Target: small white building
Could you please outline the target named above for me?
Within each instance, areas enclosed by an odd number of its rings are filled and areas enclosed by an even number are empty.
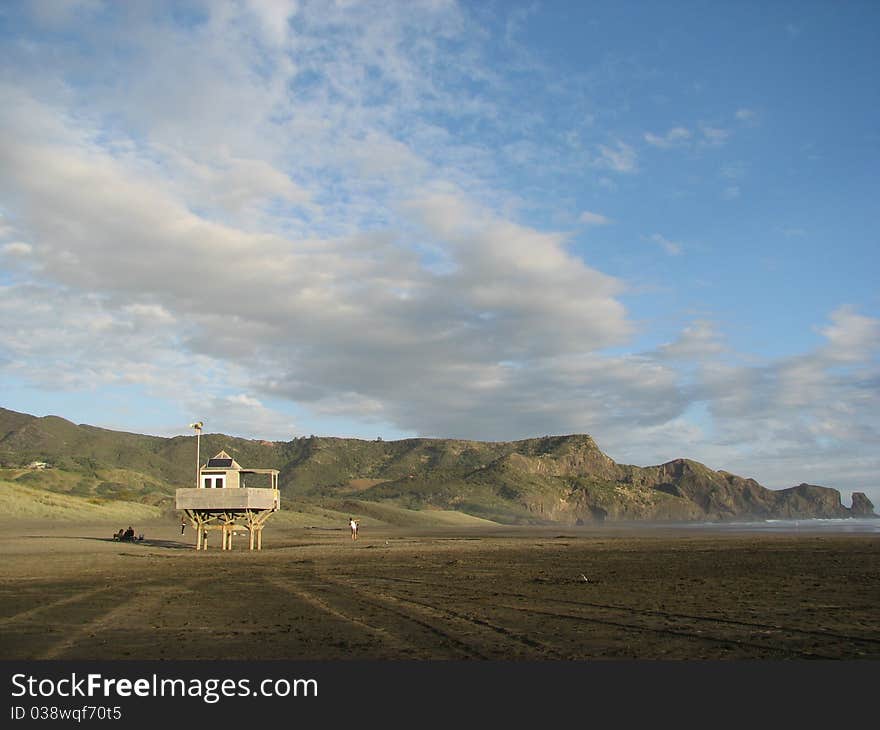
[[[245,469],[239,464],[225,451],[221,451],[199,468],[199,488],[245,488],[245,477],[249,474],[264,474],[269,475],[270,481],[269,489],[278,489],[278,479],[279,471],[274,469]]]

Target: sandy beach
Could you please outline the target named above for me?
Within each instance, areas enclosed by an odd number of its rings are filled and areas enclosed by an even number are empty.
[[[147,538],[139,545],[111,541],[112,526],[42,522],[4,524],[0,538],[0,643],[3,659],[428,659],[575,660],[624,659],[880,659],[880,629],[876,621],[880,592],[880,538],[863,534],[758,534],[603,526],[590,529],[365,530],[354,543],[345,529],[269,527],[263,552],[248,552],[246,537],[239,537],[231,552],[193,550],[191,529],[182,537],[178,526],[166,521],[138,526]]]

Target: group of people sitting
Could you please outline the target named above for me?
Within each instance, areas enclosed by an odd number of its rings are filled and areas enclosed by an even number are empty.
[[[142,541],[144,538],[143,533],[135,536],[135,532],[132,526],[129,526],[127,530],[120,529],[118,532],[113,535],[113,540],[124,541],[129,541],[133,542],[138,541]]]

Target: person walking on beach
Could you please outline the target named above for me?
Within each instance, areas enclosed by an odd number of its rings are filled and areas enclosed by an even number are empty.
[[[351,531],[351,540],[357,540],[358,532],[359,521],[354,519],[353,517],[350,517],[349,523]]]

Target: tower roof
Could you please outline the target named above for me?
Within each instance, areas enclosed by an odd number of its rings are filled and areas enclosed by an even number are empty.
[[[208,460],[206,464],[203,468],[217,468],[241,470],[242,468],[229,454],[224,451],[221,451],[217,454]]]

